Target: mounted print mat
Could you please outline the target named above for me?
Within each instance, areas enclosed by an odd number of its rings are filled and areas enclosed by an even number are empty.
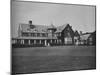
[[[16,75],[17,74],[29,74],[34,73],[49,72],[68,71],[85,70],[96,69],[96,17],[96,6],[90,5],[84,5],[56,3],[39,2],[25,1],[20,1],[12,0],[11,3],[11,41],[12,61],[12,74]]]

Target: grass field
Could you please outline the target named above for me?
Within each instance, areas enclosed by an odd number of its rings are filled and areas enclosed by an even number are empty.
[[[13,73],[29,73],[46,72],[50,72],[54,71],[52,72],[59,71],[67,71],[80,70],[91,69],[95,69],[96,67],[96,55],[95,55],[96,53],[95,46],[58,46],[54,47],[44,47],[22,48],[13,48],[12,51],[12,67]]]

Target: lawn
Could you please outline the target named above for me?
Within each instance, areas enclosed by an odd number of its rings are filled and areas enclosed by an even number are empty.
[[[13,73],[18,73],[16,74],[25,73],[31,73],[44,72],[61,71],[67,71],[80,70],[91,69],[95,69],[96,67],[96,47],[94,46],[58,46],[54,47],[39,47],[23,48],[13,48],[12,51],[12,67]]]

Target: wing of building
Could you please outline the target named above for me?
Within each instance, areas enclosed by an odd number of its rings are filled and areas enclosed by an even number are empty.
[[[85,33],[81,35],[80,36],[80,44],[85,45],[96,45],[96,31],[89,33]]]

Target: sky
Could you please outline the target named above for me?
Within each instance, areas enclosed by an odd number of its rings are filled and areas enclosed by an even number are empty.
[[[60,26],[64,24],[68,24],[67,23],[71,25],[74,31],[75,30],[82,31],[83,33],[87,32],[91,32],[95,31],[95,6],[88,6],[67,4],[60,4],[48,3],[32,2],[24,2],[16,1],[12,1],[11,10],[11,31],[12,37],[17,37],[18,33],[18,27],[20,23],[24,23],[28,24],[28,21],[31,20],[32,20],[32,23],[38,25],[51,25],[52,22],[54,26]]]

